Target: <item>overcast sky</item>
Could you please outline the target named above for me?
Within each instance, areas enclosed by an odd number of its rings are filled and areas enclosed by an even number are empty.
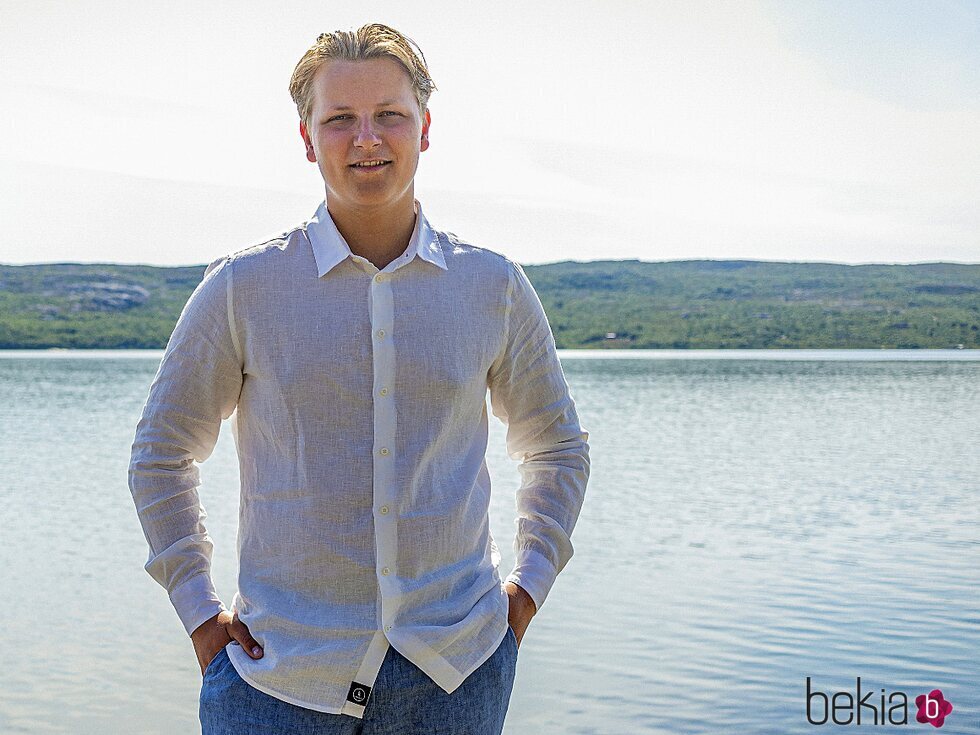
[[[842,0],[511,2],[303,2],[0,0],[0,263],[97,262],[199,264],[267,239],[307,220],[323,197],[323,181],[305,156],[287,86],[292,69],[318,33],[380,20],[400,29],[420,43],[439,89],[431,98],[431,148],[421,156],[415,191],[433,225],[528,264],[562,260],[731,258],[849,262],[980,261],[980,2]]]

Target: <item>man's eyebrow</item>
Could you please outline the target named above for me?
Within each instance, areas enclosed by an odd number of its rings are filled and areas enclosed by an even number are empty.
[[[386,106],[392,106],[400,104],[398,100],[386,100],[375,105],[379,107]],[[336,106],[331,109],[334,111],[339,111],[350,110],[354,108],[347,106]]]

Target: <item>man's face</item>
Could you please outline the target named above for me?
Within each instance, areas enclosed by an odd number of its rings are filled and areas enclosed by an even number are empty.
[[[328,204],[333,211],[345,210],[365,213],[414,201],[414,178],[420,153],[428,148],[429,112],[422,116],[408,74],[396,60],[384,57],[362,61],[328,60],[318,70],[312,82],[313,100],[309,126],[301,122],[300,131],[307,148],[307,159],[317,164],[325,183]],[[354,165],[374,161],[376,165]]]

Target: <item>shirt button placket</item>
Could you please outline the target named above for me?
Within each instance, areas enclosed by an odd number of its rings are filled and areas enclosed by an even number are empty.
[[[397,549],[397,513],[395,479],[395,464],[398,460],[396,451],[396,420],[394,394],[396,358],[394,336],[394,308],[391,273],[377,273],[372,277],[370,285],[370,299],[373,358],[374,453],[373,468],[374,485],[373,490],[377,560],[377,571],[382,618],[385,632],[389,631],[398,603],[398,589],[396,581],[397,560],[394,555]]]

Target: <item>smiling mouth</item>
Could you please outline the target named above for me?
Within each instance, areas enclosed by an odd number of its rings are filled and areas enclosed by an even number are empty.
[[[391,163],[391,161],[380,159],[375,159],[371,160],[350,164],[351,168],[371,170],[379,169]]]

